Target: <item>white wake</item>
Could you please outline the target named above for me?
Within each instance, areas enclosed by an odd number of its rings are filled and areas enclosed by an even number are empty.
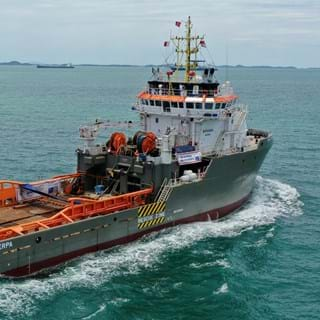
[[[258,177],[255,190],[248,204],[230,217],[218,222],[203,222],[180,226],[152,234],[138,241],[107,251],[87,255],[60,268],[55,272],[46,277],[40,278],[27,278],[19,281],[7,279],[0,279],[0,316],[5,315],[10,318],[14,318],[31,315],[35,312],[39,302],[48,299],[58,293],[72,288],[89,287],[99,287],[114,276],[138,273],[146,268],[151,268],[158,263],[165,252],[180,250],[189,246],[200,240],[219,237],[236,237],[243,232],[264,225],[273,224],[277,218],[294,216],[302,214],[303,205],[299,198],[299,193],[295,188],[275,180]],[[220,267],[229,267],[227,261],[216,261],[215,266]],[[226,292],[227,288],[223,287],[218,293]],[[195,263],[193,267],[198,267]]]

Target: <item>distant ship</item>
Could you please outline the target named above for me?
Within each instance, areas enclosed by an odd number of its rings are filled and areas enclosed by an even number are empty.
[[[119,130],[136,127],[133,122],[96,121],[80,127],[80,137],[84,143],[82,148],[77,149],[77,173],[57,176],[46,180],[27,183],[15,181],[0,180],[0,273],[12,276],[24,276],[87,253],[130,242],[148,233],[180,224],[220,219],[243,205],[248,199],[254,188],[257,174],[272,144],[271,132],[246,128],[247,106],[240,103],[229,81],[220,85],[214,74],[216,69],[210,65],[199,72],[197,57],[205,43],[203,37],[192,34],[192,27],[190,16],[185,23],[186,28],[185,35],[171,38],[177,58],[175,72],[171,69],[164,72],[157,68],[152,68],[152,77],[143,91],[138,94],[137,101],[132,109],[139,114],[141,129],[129,137]],[[98,144],[96,140],[100,130],[116,129],[105,143]]]
[[[37,68],[45,68],[62,69],[72,69],[75,67],[70,63],[66,64],[39,64],[38,63]]]

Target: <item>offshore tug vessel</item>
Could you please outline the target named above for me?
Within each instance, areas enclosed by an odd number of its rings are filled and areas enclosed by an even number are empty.
[[[248,129],[246,123],[247,107],[238,102],[238,96],[234,94],[230,81],[220,85],[215,78],[216,67],[199,60],[200,52],[206,45],[204,37],[192,34],[192,25],[190,17],[184,23],[186,31],[180,36],[171,37],[170,41],[174,48],[176,60],[165,74],[158,69],[152,69],[152,78],[145,89],[138,96],[137,103],[133,108],[140,116],[141,129],[129,138],[122,132],[113,132],[107,143],[98,144],[96,140],[100,130],[114,127],[133,130],[135,124],[131,122],[96,121],[80,127],[80,137],[84,143],[83,148],[77,150],[77,172],[27,184],[21,182],[0,180],[0,273],[11,276],[24,276],[83,254],[107,248],[134,240],[150,232],[184,223],[219,219],[238,208],[247,200],[254,187],[257,173],[272,144],[271,134],[262,130]],[[181,22],[175,22],[179,28]]]

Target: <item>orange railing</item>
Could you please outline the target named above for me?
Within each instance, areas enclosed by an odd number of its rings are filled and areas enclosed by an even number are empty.
[[[0,208],[3,207],[7,207],[12,206],[18,204],[17,193],[17,189],[18,189],[24,184],[23,182],[4,180],[0,180]],[[40,181],[37,181],[29,183],[31,185],[36,185],[44,183],[70,179],[75,178],[81,176],[81,174],[79,173],[75,173],[73,174],[69,174],[57,176],[52,178]]]
[[[147,189],[112,197],[101,200],[93,200],[82,198],[69,198],[70,205],[51,217],[11,227],[0,229],[0,241],[11,238],[16,236],[23,235],[71,223],[91,217],[99,215],[105,215],[110,213],[140,206],[145,204],[147,196],[152,193],[152,187]]]

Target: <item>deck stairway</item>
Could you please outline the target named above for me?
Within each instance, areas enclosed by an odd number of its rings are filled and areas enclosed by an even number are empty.
[[[169,183],[167,178],[166,177],[163,181],[163,182],[156,197],[155,202],[163,202],[167,201],[173,189],[173,188],[170,183]]]
[[[247,112],[246,110],[242,110],[241,113],[241,114],[238,121],[236,125],[236,129],[239,130],[240,130],[241,127],[243,123],[246,118]]]

